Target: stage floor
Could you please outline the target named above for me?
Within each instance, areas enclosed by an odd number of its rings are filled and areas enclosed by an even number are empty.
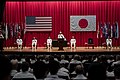
[[[33,49],[32,51],[31,47],[25,47],[21,50],[20,50],[16,48],[5,48],[5,46],[3,52],[102,52],[106,53],[104,52],[113,52],[114,53],[115,52],[120,53],[120,47],[115,48],[117,47],[115,47],[110,50],[111,49],[107,49],[104,47],[94,47],[94,48],[93,50],[91,46],[88,50],[88,47],[78,47],[74,50],[75,49],[71,49],[68,47],[64,47],[64,50],[63,51],[61,50],[59,51],[58,48],[59,47],[54,47],[50,50],[45,48],[46,47],[39,47],[35,50]]]

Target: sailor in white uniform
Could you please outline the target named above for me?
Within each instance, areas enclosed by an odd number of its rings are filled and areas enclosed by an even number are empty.
[[[107,37],[106,42],[107,48],[110,48],[111,50],[112,46],[112,39],[110,39],[109,35],[108,38]]]
[[[70,41],[71,45],[71,49],[74,48],[75,50],[76,46],[76,40],[73,35],[72,38]]]
[[[47,40],[47,48],[50,49],[52,48],[52,39],[49,37]]]
[[[22,44],[23,42],[21,38],[20,39],[20,35],[16,41],[17,45],[18,45],[18,49],[22,49]]]
[[[58,35],[58,39],[62,39],[66,40],[66,39],[60,30],[60,33]]]
[[[37,49],[37,40],[34,36],[32,42],[32,50],[33,48]]]

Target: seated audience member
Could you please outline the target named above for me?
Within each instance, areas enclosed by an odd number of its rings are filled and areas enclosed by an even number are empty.
[[[42,61],[36,61],[33,67],[33,72],[37,80],[41,79],[39,80],[41,80],[45,78],[47,74],[47,68],[46,64]]]
[[[120,64],[120,55],[117,55],[116,57],[116,61],[112,63],[112,65],[110,66],[115,67],[115,65]]]
[[[3,55],[0,55],[0,80],[10,80],[10,74],[12,67],[12,65],[9,59]]]
[[[81,65],[77,65],[75,69],[75,71],[77,75],[74,79],[73,77],[73,80],[87,80],[87,76],[86,78],[83,74],[84,74],[84,69],[82,63]]]
[[[69,61],[67,60],[65,60],[65,55],[61,55],[61,59],[60,63],[62,64],[69,63]]]
[[[61,30],[58,35],[58,39],[62,39],[66,40],[66,39],[62,33]]]
[[[29,63],[25,62],[23,62],[22,65],[22,72],[20,72],[14,75],[14,78],[13,76],[12,80],[17,79],[22,79],[27,78],[36,80],[35,76],[31,73],[28,72],[29,67]]]
[[[117,64],[115,68],[114,69],[115,80],[120,80],[120,64]]]
[[[51,60],[49,63],[49,67],[50,75],[49,75],[43,80],[65,80],[60,78],[59,78],[57,74],[58,70],[59,70],[60,66],[59,62],[55,61],[56,60]]]
[[[17,71],[18,65],[18,61],[15,61],[11,60],[12,65],[11,78],[19,71]]]
[[[45,62],[47,65],[49,62],[49,55],[46,55],[44,60],[42,61]]]
[[[106,80],[106,68],[100,63],[93,63],[89,66],[88,71],[88,80]]]
[[[37,40],[34,36],[32,42],[32,50],[33,48],[37,49]]]
[[[69,75],[69,71],[66,69],[64,64],[59,65],[62,67],[58,70],[57,75],[61,78],[68,80],[70,79]]]
[[[71,49],[74,48],[75,50],[76,46],[76,40],[73,35],[72,38],[70,41],[71,45]],[[73,46],[74,46],[74,47],[73,48]]]
[[[22,44],[23,42],[21,38],[20,39],[20,35],[16,41],[17,45],[18,45],[18,49],[21,49],[22,48]]]
[[[74,55],[74,57],[71,61],[70,63],[74,63],[78,64],[81,63],[80,58],[80,56],[78,55]]]
[[[109,35],[108,38],[107,37],[106,42],[107,48],[110,48],[111,50],[112,46],[112,39],[110,39]]]
[[[49,37],[47,40],[47,48],[50,49],[52,48],[52,39]]]
[[[80,57],[79,55],[75,55],[73,59],[71,59],[70,64],[69,62],[68,68],[71,74],[74,70],[74,67],[79,64],[81,64]]]
[[[12,67],[12,65],[9,59],[3,55],[0,55],[0,80],[10,80],[10,74]]]

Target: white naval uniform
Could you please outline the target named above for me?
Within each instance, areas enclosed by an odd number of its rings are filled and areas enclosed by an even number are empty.
[[[37,39],[33,39],[32,42],[32,49],[34,46],[36,50],[37,43]]]
[[[16,41],[18,46],[18,50],[20,48],[21,50],[22,46],[22,42],[23,43],[22,39],[17,39]]]
[[[58,34],[58,39],[62,39],[66,40],[66,39],[63,34]]]
[[[109,45],[112,49],[112,39],[106,39],[106,44],[108,48]]]
[[[50,48],[52,47],[52,39],[47,39],[47,47]]]
[[[71,49],[73,44],[75,50],[76,45],[76,39],[71,39],[70,44],[71,42]]]

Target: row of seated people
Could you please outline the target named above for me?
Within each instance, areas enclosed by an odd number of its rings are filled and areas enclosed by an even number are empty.
[[[95,62],[90,64],[88,70],[87,74],[84,73],[84,68],[85,68],[83,64],[81,63],[76,65],[74,69],[75,71],[73,72],[77,75],[75,77],[71,78],[69,78],[69,72],[64,66],[60,67],[60,63],[52,58],[47,65],[46,63],[45,65],[45,62],[38,60],[35,62],[34,63],[32,74],[29,70],[30,66],[28,62],[25,61],[21,63],[21,68],[20,72],[15,71],[16,69],[16,61],[14,60],[13,59],[10,63],[10,61],[7,57],[3,56],[0,55],[0,74],[1,72],[0,76],[0,80],[9,80],[8,75],[9,77],[10,71],[12,68],[12,73],[10,74],[15,73],[12,78],[12,80],[70,80],[68,79],[75,80],[88,80],[86,79],[90,80],[119,80],[120,78],[119,76],[120,72],[120,66],[118,62],[114,62],[114,66],[115,66],[113,70],[115,72],[111,73],[114,74],[115,77],[113,78],[108,77],[110,78],[108,79],[106,75],[106,69],[104,65],[102,64],[104,63],[99,62]],[[120,56],[118,57],[117,57],[120,61]],[[65,74],[67,77],[67,78],[64,76]],[[110,73],[109,73],[110,75],[112,74]],[[11,64],[12,62],[12,66]]]
[[[110,48],[111,50],[112,46],[112,39],[110,39],[109,35],[108,38],[107,38],[105,43],[102,45],[106,45],[106,48]],[[74,37],[73,35],[70,41],[70,47],[75,49],[76,47],[76,39]],[[46,43],[47,48],[50,49],[52,48],[52,40],[49,36]],[[21,38],[20,39],[20,35],[19,37],[16,42],[17,42],[18,48],[21,49],[22,48],[22,44],[23,42]],[[33,48],[37,49],[37,40],[34,36],[32,42],[32,50]],[[88,49],[90,45],[91,46],[92,44],[94,50],[94,43],[92,38],[89,38],[88,41],[87,46],[88,44]],[[58,40],[60,38],[64,38],[65,41],[66,39],[62,33],[61,31],[59,35],[58,36]]]
[[[70,39],[71,49],[73,47],[75,50],[76,46],[76,40],[73,35],[71,41]],[[21,49],[22,47],[23,42],[21,38],[20,39],[20,35],[19,37],[16,41],[18,46],[18,49]],[[49,37],[48,36],[47,43],[46,44],[48,49],[51,49],[52,47],[52,39]],[[37,40],[34,36],[32,42],[32,50],[33,48],[37,49]],[[61,31],[58,35],[58,39],[59,39],[63,38],[65,41],[66,39],[62,33]]]

